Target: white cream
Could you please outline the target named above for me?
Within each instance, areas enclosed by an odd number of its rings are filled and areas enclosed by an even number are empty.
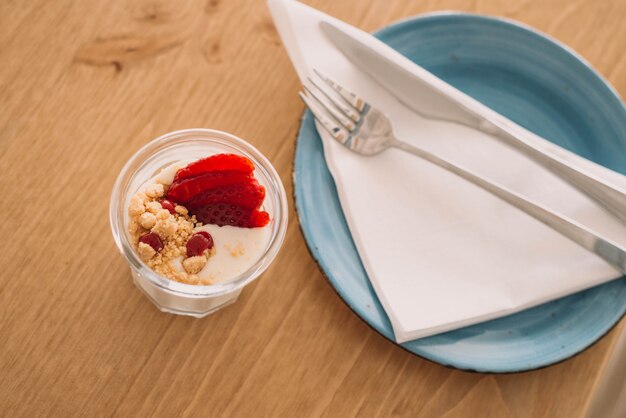
[[[271,231],[269,226],[257,228],[243,228],[228,226],[219,226],[210,224],[195,228],[193,232],[206,231],[213,237],[214,249],[205,266],[197,275],[200,280],[207,280],[213,283],[225,282],[234,278],[245,272],[261,258],[266,249],[271,237]],[[183,257],[179,257],[172,262],[173,267],[180,271],[185,272],[182,265]]]
[[[164,185],[171,185],[174,179],[176,172],[180,169],[185,167],[196,160],[183,160],[171,164],[163,169],[156,175],[147,181],[141,188],[144,189],[150,184],[155,182],[160,183]]]
[[[210,224],[194,229],[194,231],[206,231],[213,237],[214,245],[214,252],[203,269],[197,274],[200,279],[210,280],[215,283],[227,281],[238,276],[246,271],[256,263],[263,255],[270,241],[271,233],[269,226],[254,228],[244,228],[229,226],[219,226]]]

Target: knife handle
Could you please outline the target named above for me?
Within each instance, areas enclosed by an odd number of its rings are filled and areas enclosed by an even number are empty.
[[[478,125],[480,130],[493,136],[515,149],[520,151],[573,186],[593,199],[621,221],[626,224],[626,191],[622,190],[615,186],[610,184],[605,180],[574,166],[566,160],[553,153],[546,152],[533,145],[510,129],[506,124],[497,121],[482,119]]]
[[[392,142],[391,146],[417,156],[449,171],[483,189],[531,216],[550,227],[584,248],[596,254],[622,273],[626,274],[626,249],[618,244],[613,242],[574,220],[570,219],[524,197],[524,196],[483,178],[459,166],[422,149],[396,139]]]

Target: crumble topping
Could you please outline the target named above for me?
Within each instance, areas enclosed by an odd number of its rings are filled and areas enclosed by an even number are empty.
[[[149,230],[153,228],[155,224],[157,219],[154,214],[153,214],[149,212],[145,212],[140,216],[139,221],[139,223],[143,229]]]
[[[197,274],[206,264],[208,260],[206,255],[202,255],[198,256],[195,256],[187,258],[182,263],[185,270],[191,274]]]
[[[139,243],[138,246],[137,250],[139,254],[143,261],[147,261],[151,259],[156,253],[156,252],[150,245],[143,243]]]
[[[145,206],[146,210],[153,214],[157,214],[161,209],[163,209],[160,203],[155,201],[150,201],[145,204]]]
[[[159,183],[150,183],[146,188],[145,193],[147,197],[154,198],[158,198],[163,196],[164,194],[164,185]]]
[[[193,234],[193,229],[202,225],[194,216],[190,217],[187,208],[180,205],[176,205],[173,213],[163,208],[158,199],[164,196],[166,189],[162,183],[151,183],[146,186],[143,192],[138,192],[131,198],[129,208],[130,221],[128,228],[137,252],[142,260],[156,273],[182,283],[208,285],[214,282],[210,279],[199,279],[197,273],[201,271],[214,253],[215,249],[205,251],[202,255],[187,257],[186,243]],[[161,241],[163,247],[159,252],[150,245],[139,241],[141,237],[151,233],[157,234]],[[172,263],[178,261],[181,257],[185,257],[182,264],[184,271],[180,271]]]
[[[245,249],[241,242],[238,242],[235,246],[225,245],[225,246],[229,252],[230,252],[231,256],[236,258],[241,256],[245,254]]]

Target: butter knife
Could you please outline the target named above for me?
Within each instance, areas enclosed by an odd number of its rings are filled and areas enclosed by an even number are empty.
[[[626,223],[626,191],[570,163],[558,155],[563,149],[555,145],[551,147],[551,152],[540,149],[518,134],[505,122],[482,110],[483,106],[472,98],[464,94],[426,70],[397,53],[394,59],[369,46],[331,23],[324,21],[320,23],[321,29],[334,45],[356,66],[389,92],[403,104],[424,117],[458,123],[491,135],[511,147],[520,151],[570,184],[593,199],[624,223]]]

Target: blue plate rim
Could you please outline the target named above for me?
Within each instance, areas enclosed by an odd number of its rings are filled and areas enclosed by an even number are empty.
[[[439,18],[448,16],[459,17],[468,17],[480,19],[492,22],[498,22],[530,32],[556,45],[567,52],[579,61],[600,81],[607,87],[626,112],[626,105],[618,92],[610,82],[600,73],[595,69],[589,61],[568,45],[546,33],[534,27],[519,21],[506,17],[489,15],[478,13],[449,10],[447,11],[439,11],[427,12],[407,17],[378,28],[371,33],[376,36],[381,36],[406,24],[409,24],[417,20],[426,20],[432,18]]]
[[[430,362],[450,369],[483,374],[491,374],[495,375],[524,373],[543,369],[564,362],[581,354],[599,342],[617,326],[626,316],[626,308],[622,313],[604,332],[577,351],[541,365],[515,370],[503,370],[491,371],[479,370],[479,368],[463,367],[445,362],[413,351],[391,338],[359,314],[357,310],[348,299],[344,298],[323,267],[324,263],[312,240],[308,235],[303,223],[303,211],[300,205],[298,197],[296,161],[298,150],[301,145],[299,139],[303,124],[307,118],[312,115],[306,109],[299,121],[293,157],[292,180],[294,186],[291,193],[298,222],[298,227],[306,245],[307,250],[317,265],[318,269],[331,288],[356,317],[370,328],[394,345],[415,356]],[[583,57],[570,47],[552,36],[524,23],[506,17],[487,15],[478,13],[449,10],[422,13],[404,18],[378,28],[371,33],[379,37],[417,21],[429,20],[444,17],[466,17],[503,24],[530,32],[559,47],[581,63],[588,70],[590,74],[608,90],[626,114],[626,105],[618,92],[606,78],[601,74]],[[375,299],[379,297],[374,294]]]

